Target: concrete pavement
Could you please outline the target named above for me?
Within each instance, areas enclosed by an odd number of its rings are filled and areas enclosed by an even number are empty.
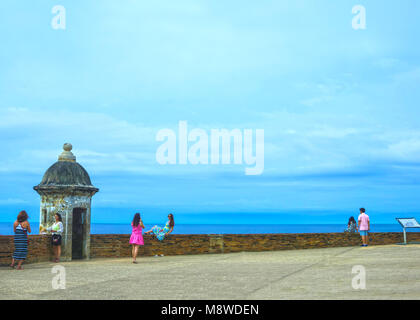
[[[20,271],[5,267],[0,267],[0,299],[420,299],[420,245],[387,245],[389,246],[354,247],[242,253],[155,257],[140,257],[137,264],[132,264],[130,259],[96,259],[88,261],[76,261],[58,264],[65,267],[66,275],[66,289],[53,290],[51,281],[57,274],[52,274],[53,263],[39,263],[25,265],[25,270]],[[366,290],[355,290],[352,286],[352,280],[357,274],[352,274],[352,268],[357,265],[362,265],[366,272]]]

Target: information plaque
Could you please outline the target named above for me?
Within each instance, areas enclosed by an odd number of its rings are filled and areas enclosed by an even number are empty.
[[[400,224],[403,228],[404,236],[404,244],[407,244],[407,240],[406,231],[407,228],[420,228],[420,225],[418,221],[414,218],[396,218],[396,219]]]

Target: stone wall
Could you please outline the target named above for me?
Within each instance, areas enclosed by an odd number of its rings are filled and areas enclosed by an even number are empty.
[[[30,235],[29,238],[28,250],[28,254],[26,262],[37,262],[50,261],[52,258],[52,254],[51,237],[47,235]],[[14,249],[14,236],[0,236],[0,265],[5,265],[11,263],[11,259]]]
[[[170,235],[163,241],[159,241],[151,235],[145,235],[144,238],[145,245],[139,247],[139,255],[150,256],[157,254],[171,255],[190,254],[203,254],[211,252],[210,245],[210,239],[212,236],[202,234],[204,235]],[[107,235],[91,235],[91,258],[102,257],[126,257],[131,256],[131,246],[129,242],[130,235],[116,234],[111,234]]]
[[[260,251],[283,250],[337,247],[357,246],[361,244],[361,238],[358,234],[336,233],[313,233],[311,234],[263,234],[235,235],[231,234],[221,235],[171,235],[161,242],[148,235],[144,236],[145,246],[140,246],[139,251],[139,255],[148,256],[159,254],[169,255],[190,254],[225,253],[247,251]],[[131,246],[128,244],[130,235],[116,235],[92,235],[91,240],[91,257],[127,257],[131,255]],[[394,244],[403,242],[403,238],[402,233],[389,232],[385,233],[370,233],[370,245],[379,245]],[[420,241],[420,233],[408,233],[408,241]]]
[[[74,208],[87,210],[82,215],[84,220],[83,227],[83,246],[82,253],[83,257],[89,256],[90,247],[89,246],[88,236],[90,228],[91,206],[91,196],[90,191],[76,191],[72,189],[66,190],[58,189],[58,191],[53,189],[47,193],[44,189],[41,193],[40,226],[46,229],[47,227],[52,225],[55,221],[54,215],[57,213],[61,214],[63,221],[64,231],[62,235],[62,252],[61,256],[63,261],[67,261],[71,260],[72,252],[72,240],[73,222]]]
[[[162,242],[149,235],[144,235],[145,245],[139,248],[139,256],[152,256],[156,254],[172,255],[193,254],[223,253],[247,251],[260,251],[301,249],[357,246],[361,244],[360,236],[356,234],[338,233],[314,233],[310,234],[262,234],[234,235],[230,234],[222,235],[180,235],[176,234],[170,235]],[[91,235],[91,258],[120,257],[130,257],[132,248],[129,244],[129,234],[106,234],[98,235]],[[45,235],[34,235],[29,237],[29,249],[27,262],[48,261],[52,259],[52,249],[50,243],[50,237]],[[394,244],[403,242],[403,233],[388,232],[386,233],[370,233],[370,245],[378,245]],[[0,236],[0,264],[9,264],[13,251],[13,236]],[[420,233],[407,233],[408,241],[420,241]]]

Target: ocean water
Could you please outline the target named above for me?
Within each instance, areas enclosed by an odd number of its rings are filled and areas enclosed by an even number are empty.
[[[342,232],[346,229],[346,224],[176,224],[173,233],[176,234],[242,234],[275,233],[321,233]],[[91,234],[131,234],[131,224],[115,224],[95,223],[91,225]],[[397,223],[393,224],[371,224],[371,232],[402,232],[401,226]],[[13,224],[0,222],[0,235],[13,235]],[[39,223],[31,223],[32,230],[32,234],[38,234],[39,227]],[[412,229],[411,232],[419,232],[420,229]],[[146,225],[148,231],[153,225]]]

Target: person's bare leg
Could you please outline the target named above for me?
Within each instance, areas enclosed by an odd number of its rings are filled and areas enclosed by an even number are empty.
[[[54,246],[54,252],[55,258],[55,262],[58,262],[58,246]]]
[[[57,246],[57,261],[59,262],[61,254],[61,245]]]
[[[22,266],[23,260],[18,260],[17,270],[18,268],[18,270],[22,270],[24,268]]]
[[[15,259],[13,258],[12,257],[12,262],[10,266],[11,267],[13,268],[15,263]]]
[[[136,262],[136,258],[138,253],[138,245],[134,245],[134,251],[133,258],[133,262]]]
[[[365,237],[365,244],[368,245],[369,241],[369,237],[367,234]]]

